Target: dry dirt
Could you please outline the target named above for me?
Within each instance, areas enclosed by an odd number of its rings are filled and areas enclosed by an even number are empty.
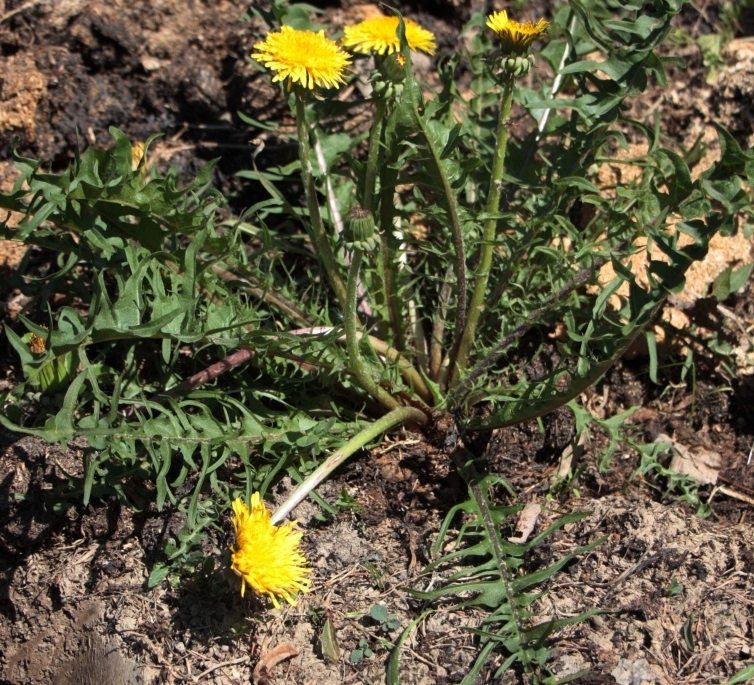
[[[305,503],[295,513],[305,534],[305,552],[315,568],[314,591],[293,606],[271,611],[253,598],[239,598],[237,579],[226,570],[230,527],[213,533],[205,550],[211,565],[195,578],[147,590],[146,579],[167,537],[183,525],[179,511],[126,510],[113,498],[57,509],[50,492],[82,472],[82,453],[2,431],[0,435],[0,685],[211,683],[249,683],[255,666],[287,656],[264,674],[269,684],[383,682],[388,648],[400,631],[383,632],[367,614],[379,602],[406,627],[424,608],[400,589],[408,584],[424,589],[431,580],[419,577],[445,511],[465,494],[460,481],[431,448],[407,434],[392,436],[381,448],[350,463],[318,491],[332,502],[344,487],[360,506],[324,523],[315,504]],[[642,356],[618,364],[584,400],[591,412],[606,418],[638,404],[632,420],[637,438],[648,442],[666,433],[693,455],[714,452],[720,463],[717,485],[701,490],[713,513],[703,521],[687,506],[664,494],[662,480],[630,476],[639,466],[636,454],[619,447],[609,471],[599,471],[595,456],[608,440],[598,432],[570,464],[577,476],[553,497],[549,486],[574,440],[573,417],[559,411],[542,421],[496,432],[482,449],[488,469],[508,478],[521,499],[543,505],[538,530],[565,512],[590,510],[591,517],[567,527],[536,550],[529,563],[533,570],[602,535],[607,541],[556,576],[536,608],[544,617],[563,618],[596,607],[606,612],[558,633],[554,665],[561,677],[588,667],[592,670],[574,683],[628,685],[721,683],[754,659],[754,554],[752,550],[754,411],[754,286],[720,305],[707,295],[710,282],[725,265],[752,261],[751,243],[739,235],[716,244],[707,263],[689,283],[687,294],[672,303],[685,329],[713,331],[734,347],[733,363],[724,368],[699,342],[692,343],[697,361],[694,383],[681,382],[676,357],[668,357],[659,385],[650,383]],[[249,165],[255,132],[238,120],[238,110],[260,119],[287,116],[277,92],[244,61],[261,32],[256,21],[239,21],[247,6],[239,0],[193,1],[0,0],[0,183],[5,191],[15,178],[9,161],[11,145],[58,168],[71,158],[78,136],[93,144],[108,143],[107,126],[118,126],[135,140],[164,130],[155,158],[190,174],[208,159],[222,155],[215,180],[237,211],[258,199],[255,188],[241,185],[233,173]],[[634,116],[650,123],[657,105],[667,112],[667,132],[686,144],[705,134],[712,120],[722,121],[744,146],[754,143],[751,102],[754,79],[754,20],[743,14],[738,37],[728,46],[725,65],[710,82],[696,46],[681,48],[688,69],[670,71],[671,88],[650,90],[634,104]],[[460,682],[475,657],[475,612],[439,605],[404,645],[401,682],[411,685]],[[436,32],[441,51],[450,47],[469,11],[469,2],[404,3],[402,10]],[[2,325],[18,327],[17,315],[33,304],[5,286],[24,254],[16,245],[0,242]],[[714,31],[721,4],[709,1],[687,8],[679,21],[696,35]],[[328,2],[325,19],[337,24],[375,8]],[[325,618],[331,619],[342,654],[336,663],[324,656],[321,638]],[[12,385],[20,372],[10,348],[2,341],[0,387]],[[290,149],[269,147],[257,161],[262,165],[290,157]],[[348,655],[364,637],[375,655],[350,664]],[[489,682],[499,662],[492,661],[477,682]],[[272,495],[281,501],[290,484],[282,480]],[[603,173],[629,173],[624,164]],[[518,683],[512,672],[497,682]]]

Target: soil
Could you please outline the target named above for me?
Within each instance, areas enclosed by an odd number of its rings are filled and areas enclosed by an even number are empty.
[[[405,627],[424,609],[400,588],[426,588],[432,579],[420,578],[445,512],[465,495],[461,481],[436,450],[412,434],[390,435],[379,449],[351,461],[317,491],[332,502],[344,488],[360,506],[323,523],[318,507],[307,501],[295,511],[305,535],[303,548],[314,568],[314,590],[293,606],[271,611],[253,597],[239,598],[237,579],[226,570],[230,528],[212,533],[206,549],[210,567],[196,577],[147,589],[146,580],[168,537],[183,525],[180,511],[126,510],[114,498],[62,507],[50,492],[82,473],[82,446],[61,447],[0,431],[0,685],[208,683],[356,683],[384,681],[388,640],[396,640],[401,629],[384,631],[367,614],[379,603]],[[655,474],[633,475],[641,465],[637,453],[619,445],[606,471],[597,462],[610,437],[597,430],[574,446],[576,425],[569,411],[555,412],[542,420],[495,432],[479,449],[488,470],[504,476],[518,494],[516,501],[542,504],[537,531],[569,511],[592,511],[589,517],[566,527],[537,548],[528,563],[534,569],[596,539],[606,540],[553,578],[534,609],[543,618],[565,618],[596,607],[604,612],[556,633],[554,667],[561,678],[587,668],[573,683],[622,685],[722,683],[754,659],[754,554],[751,543],[754,496],[754,283],[721,304],[707,296],[710,282],[726,265],[752,262],[752,243],[740,234],[715,242],[706,264],[690,275],[686,292],[670,301],[663,318],[696,336],[664,339],[659,383],[650,382],[646,356],[637,348],[581,400],[601,419],[638,406],[630,421],[638,443],[669,435],[681,452],[715,464],[716,482],[699,490],[711,513],[703,519]],[[260,133],[242,122],[238,111],[264,121],[289,117],[278,91],[244,59],[264,30],[242,1],[0,0],[0,183],[5,190],[14,182],[10,148],[60,168],[72,158],[78,141],[107,145],[109,125],[120,127],[135,141],[162,130],[152,161],[192,174],[207,160],[221,155],[215,179],[236,213],[262,197],[234,173],[248,167]],[[686,69],[669,68],[669,89],[651,88],[633,103],[633,115],[652,124],[655,108],[662,106],[666,133],[686,145],[710,134],[712,121],[721,121],[745,147],[753,145],[754,13],[746,9],[715,73],[710,73],[696,44],[668,48],[686,60]],[[460,682],[475,659],[477,612],[440,604],[403,646],[400,680],[411,685]],[[400,9],[437,33],[440,52],[450,49],[473,3],[437,0],[431,3],[403,3]],[[19,329],[18,314],[31,304],[5,286],[7,275],[20,264],[24,248],[0,241],[1,323]],[[707,0],[686,7],[676,23],[695,37],[717,32],[723,3]],[[324,6],[323,23],[351,22],[376,9],[344,0]],[[0,389],[10,387],[21,377],[16,357],[2,341]],[[342,654],[337,661],[325,656],[321,637],[326,619],[332,622]],[[280,163],[294,153],[284,145],[268,144],[256,163]],[[375,654],[352,663],[347,657],[364,637]],[[705,346],[714,335],[733,350],[723,360]],[[690,349],[694,352],[693,382],[682,379],[680,367]],[[532,16],[544,16],[553,8],[544,0],[526,5]],[[491,660],[476,682],[490,682],[501,661]],[[292,485],[283,479],[270,494],[280,502]],[[575,474],[565,487],[552,488],[554,474]],[[495,682],[519,682],[510,671]],[[625,165],[600,173],[628,173]]]

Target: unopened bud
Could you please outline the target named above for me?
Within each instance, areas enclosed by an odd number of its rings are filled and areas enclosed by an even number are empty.
[[[405,70],[406,59],[399,53],[392,53],[384,58],[381,70],[387,80],[394,84],[401,83],[405,80],[406,73]]]
[[[140,141],[133,144],[131,148],[132,156],[132,170],[135,171],[138,169],[140,164],[144,158],[145,154],[145,143]]]
[[[517,78],[527,74],[532,66],[533,60],[530,55],[524,55],[520,56],[511,56],[504,59],[501,64],[503,73],[507,77],[512,77]]]
[[[349,248],[354,249],[360,249],[366,251],[372,251],[379,242],[379,237],[375,232],[375,226],[373,217],[371,212],[362,208],[358,203],[347,214],[348,223],[344,233],[345,240]]]

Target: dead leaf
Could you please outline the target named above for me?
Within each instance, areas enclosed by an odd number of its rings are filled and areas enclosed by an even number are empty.
[[[289,643],[285,643],[270,650],[264,650],[253,672],[252,681],[256,685],[263,685],[270,676],[272,669],[281,662],[285,660],[290,659],[298,655],[298,651]]]
[[[664,434],[660,434],[656,437],[656,442],[670,443],[673,455],[669,467],[674,472],[692,477],[702,485],[716,484],[721,464],[720,454],[700,447],[695,449],[693,453],[689,449],[672,438]]]
[[[569,443],[564,450],[561,456],[558,469],[550,477],[550,482],[551,486],[555,486],[561,481],[567,479],[574,466],[574,462],[578,462],[582,457],[588,440],[586,431],[582,431],[576,442]]]
[[[516,530],[520,535],[508,538],[508,541],[514,543],[525,543],[535,528],[541,511],[541,506],[535,502],[529,502],[520,513],[516,526]]]

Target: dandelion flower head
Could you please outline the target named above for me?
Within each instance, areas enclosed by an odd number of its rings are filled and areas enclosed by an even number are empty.
[[[241,579],[241,593],[243,597],[247,584],[256,594],[268,596],[275,607],[279,608],[279,596],[294,606],[293,592],[309,592],[311,582],[308,576],[311,572],[306,559],[299,548],[302,533],[294,531],[295,521],[278,526],[271,524],[270,513],[258,493],[253,493],[250,509],[240,497],[232,503],[234,514],[233,523],[236,541],[231,551],[231,568]]]
[[[251,56],[276,73],[272,80],[275,82],[290,79],[290,83],[299,83],[303,88],[312,89],[319,86],[331,88],[345,82],[343,72],[350,62],[350,58],[336,43],[325,36],[323,31],[316,33],[312,31],[295,29],[284,24],[279,31],[268,34],[264,41],[254,45],[255,52]]]
[[[545,34],[549,25],[547,21],[541,19],[535,24],[531,21],[522,23],[509,19],[506,11],[500,11],[488,16],[487,24],[501,39],[503,52],[514,54],[523,54],[528,50],[533,41]]]
[[[354,25],[345,27],[343,41],[344,46],[359,52],[375,52],[382,55],[389,54],[400,51],[400,42],[398,35],[399,18],[395,16],[368,19]],[[428,54],[434,54],[436,47],[434,34],[410,19],[404,18],[406,40],[411,50],[422,51]]]

